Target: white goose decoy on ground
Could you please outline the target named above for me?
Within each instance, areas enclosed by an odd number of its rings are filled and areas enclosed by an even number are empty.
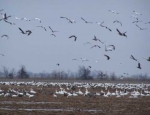
[[[54,95],[52,96],[56,98],[58,96],[56,94],[52,94]]]

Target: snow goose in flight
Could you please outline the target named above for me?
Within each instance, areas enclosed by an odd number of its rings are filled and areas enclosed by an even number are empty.
[[[22,34],[26,34],[20,27],[19,30],[20,30]]]
[[[15,16],[14,16],[16,20],[21,20],[21,18],[19,18]]]
[[[105,51],[108,52],[106,51],[111,51],[115,50],[115,46],[114,45],[110,45],[106,46],[105,44]]]
[[[109,31],[113,31],[111,29],[106,26],[102,25],[104,23],[103,21],[100,25],[100,26],[105,28],[109,30]]]
[[[72,20],[66,17],[61,17],[59,18],[64,18],[70,22],[68,23],[76,23],[76,21],[74,20]]]
[[[149,28],[142,28],[140,27],[136,24],[137,27],[141,29],[139,30],[145,30]]]
[[[137,17],[136,19],[138,20],[131,22],[134,23],[142,22],[143,21],[139,21]]]
[[[92,48],[96,47],[101,48],[99,45],[95,45],[90,48]]]
[[[141,66],[139,62],[137,68],[141,69]]]
[[[33,32],[31,30],[27,30],[26,32],[28,35],[28,36]]]
[[[138,60],[132,55],[131,54],[130,58],[138,62]]]
[[[146,59],[148,61],[150,61],[150,57],[146,58],[143,59]]]
[[[94,35],[94,36],[93,40],[96,41],[98,41],[102,43],[103,44],[105,43],[103,42]]]
[[[103,55],[108,58],[106,59],[109,60],[111,58],[107,55]]]
[[[110,10],[107,11],[117,14],[120,14],[118,12]]]
[[[7,35],[3,35],[0,37],[7,37],[8,40],[9,38],[9,36]]]
[[[28,18],[21,18],[21,20],[30,21],[32,21]]]
[[[74,41],[76,41],[77,37],[74,35],[72,35],[68,38],[74,38]]]
[[[143,14],[136,12],[134,9],[133,12],[137,15],[141,15]]]
[[[84,42],[84,45],[88,44],[92,44],[90,42],[86,42],[85,44]]]
[[[57,63],[56,65],[59,66],[61,64]]]
[[[56,35],[52,33],[51,35],[55,37],[56,37]]]
[[[34,20],[38,20],[41,24],[41,19],[37,18],[34,18]]]
[[[122,27],[122,23],[120,21],[116,20],[112,23],[117,23],[115,22],[120,23],[120,24]]]
[[[4,16],[1,12],[1,14],[3,18],[1,20],[0,18],[0,22],[2,20],[6,20],[12,16],[10,15],[11,16],[7,16],[5,12]]]
[[[95,22],[100,26],[105,22],[103,21],[102,23],[98,22]]]
[[[40,27],[43,28],[46,32],[46,28],[42,26],[38,26],[36,27]]]
[[[150,22],[146,22],[145,24],[150,24]]]
[[[80,58],[82,61],[82,62],[85,61],[90,61],[88,59]]]
[[[0,54],[2,56],[4,56],[4,54]]]
[[[5,22],[11,24],[11,25],[15,25],[15,23],[9,22],[6,20],[4,20]]]
[[[120,36],[124,36],[127,37],[126,32],[122,33],[117,29],[116,29],[118,33]]]
[[[89,22],[84,19],[81,17],[82,20],[86,23],[91,23],[93,22]]]
[[[50,29],[52,33],[56,32],[60,32],[59,31],[55,31],[49,26]]]

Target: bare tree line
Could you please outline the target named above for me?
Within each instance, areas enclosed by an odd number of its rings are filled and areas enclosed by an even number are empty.
[[[46,78],[54,80],[65,80],[69,79],[84,80],[91,80],[95,79],[102,80],[113,80],[111,81],[120,80],[139,80],[143,81],[150,80],[150,78],[147,74],[131,75],[133,76],[128,75],[124,75],[118,76],[113,72],[104,72],[100,70],[96,71],[98,70],[90,71],[92,70],[88,67],[83,66],[79,66],[78,71],[76,72],[72,72],[69,70],[66,72],[62,70],[52,70],[52,71],[48,73],[44,71],[39,73],[35,73],[29,72],[27,71],[25,66],[23,65],[22,64],[17,72],[14,68],[10,69],[4,66],[0,71],[0,78],[12,79],[17,78],[21,79],[34,78]]]

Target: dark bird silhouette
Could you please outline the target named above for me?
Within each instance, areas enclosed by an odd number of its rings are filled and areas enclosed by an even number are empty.
[[[136,24],[137,27],[141,29],[139,30],[145,30],[149,28],[142,28],[140,27]]]
[[[9,38],[9,36],[7,35],[3,35],[0,37],[7,37],[8,40]]]
[[[137,15],[141,15],[143,14],[136,12],[134,9],[133,12]]]
[[[118,12],[110,10],[107,11],[109,11],[116,14],[120,14]]]
[[[6,20],[12,16],[7,16],[5,12],[4,16],[1,12],[1,14],[3,18],[1,19],[0,20]]]
[[[105,43],[103,42],[94,35],[94,36],[93,40],[96,41],[98,41],[102,43],[103,44]]]
[[[73,38],[74,36],[74,41],[76,41],[77,37],[74,35],[72,35],[68,38]]]
[[[146,59],[148,61],[150,61],[150,57],[146,58],[143,59]]]
[[[86,23],[91,23],[93,22],[89,22],[84,19],[81,17],[82,20]]]
[[[142,22],[143,21],[139,21],[137,17],[136,19],[138,20],[131,22],[134,23]]]
[[[118,33],[120,36],[124,36],[127,37],[126,32],[122,33],[117,29],[116,29]]]
[[[99,45],[95,45],[90,48],[92,48],[96,47],[101,48]]]
[[[61,64],[58,64],[60,63],[56,64],[58,66]]]
[[[120,21],[116,20],[112,23],[117,23],[115,22],[120,23],[120,24],[122,27],[122,23]]]
[[[113,31],[111,29],[106,26],[102,25],[104,22],[104,20],[100,25],[100,26],[105,28],[109,30],[109,31]]]
[[[88,67],[91,68],[91,66]]]
[[[59,31],[55,31],[49,26],[50,29],[52,33],[56,32],[60,32]]]
[[[34,20],[38,20],[41,24],[41,19],[37,18],[34,18]]]
[[[56,37],[56,35],[52,33],[51,35],[55,37]]]
[[[70,22],[68,23],[76,23],[76,21],[74,20],[72,20],[66,17],[61,17],[59,18],[64,18]]]
[[[145,24],[150,24],[150,22],[146,22]]]
[[[19,30],[20,30],[22,34],[26,34],[20,27]]]
[[[138,60],[132,55],[131,54],[130,58],[138,62]]]
[[[15,23],[10,22],[6,20],[3,21],[12,25],[15,25]]]
[[[28,35],[28,36],[33,32],[31,30],[27,30],[26,32]]]
[[[5,9],[1,9],[0,12],[4,10]]]
[[[141,69],[141,66],[139,62],[137,68]]]
[[[114,45],[110,45],[106,46],[105,44],[105,51],[111,51],[115,50],[115,46]]]
[[[46,28],[42,26],[38,26],[36,27],[40,27],[43,28],[46,32]]]
[[[90,42],[86,42],[85,44],[84,42],[84,45],[88,44],[92,44]]]
[[[2,56],[4,56],[4,54],[0,54]]]
[[[106,59],[109,60],[111,58],[107,55],[103,55],[108,58]]]

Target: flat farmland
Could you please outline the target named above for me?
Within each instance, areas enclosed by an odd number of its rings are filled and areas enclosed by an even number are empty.
[[[95,83],[77,82],[73,83],[65,82],[33,82],[35,81],[27,82],[14,82],[16,81],[10,82],[6,82],[0,82],[0,115],[57,115],[78,115],[76,114],[85,115],[89,115],[93,114],[102,115],[149,115],[150,111],[150,103],[149,88],[149,84],[135,84],[102,83]],[[78,93],[82,92],[83,94]]]

